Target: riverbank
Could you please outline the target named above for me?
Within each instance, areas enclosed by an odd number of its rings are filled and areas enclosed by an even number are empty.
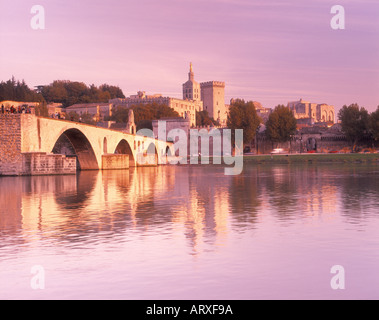
[[[278,155],[244,155],[244,162],[254,163],[258,164],[271,163],[336,163],[354,163],[375,162],[379,162],[379,154],[291,154],[287,155],[282,154]]]

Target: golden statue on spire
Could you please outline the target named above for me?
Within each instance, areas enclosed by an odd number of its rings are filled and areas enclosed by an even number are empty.
[[[190,63],[190,71],[192,74],[193,70],[193,66],[191,61]]]

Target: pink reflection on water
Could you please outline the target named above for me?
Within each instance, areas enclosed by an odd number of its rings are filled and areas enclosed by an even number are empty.
[[[214,167],[165,167],[138,169],[124,172],[82,173],[77,177],[1,178],[0,183],[0,298],[5,299],[99,299],[299,299],[375,299],[379,297],[379,278],[377,274],[379,260],[378,215],[378,180],[376,176],[376,166],[262,167],[246,167],[242,176],[227,177],[222,174],[222,169]],[[330,268],[335,265],[342,265],[346,270],[346,290],[332,291]],[[46,280],[44,290],[33,290],[30,285],[32,266],[44,266]]]

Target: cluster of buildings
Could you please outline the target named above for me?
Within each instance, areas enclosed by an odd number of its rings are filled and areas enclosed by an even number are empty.
[[[77,104],[66,108],[66,113],[75,112],[79,114],[87,113],[91,114],[95,117],[103,119],[112,115],[112,110],[120,107],[127,108],[137,105],[155,104],[164,105],[173,109],[184,119],[190,120],[190,127],[196,127],[196,113],[204,110],[208,111],[209,116],[217,121],[221,126],[225,126],[227,121],[229,105],[225,104],[225,82],[217,81],[210,81],[202,83],[198,83],[195,79],[192,62],[191,62],[187,81],[182,86],[183,99],[169,97],[165,97],[160,94],[149,95],[144,91],[139,91],[136,95],[132,95],[124,99],[118,98],[109,100],[109,103],[89,104]]]
[[[336,119],[335,118],[335,107],[330,105],[313,103],[305,101],[301,98],[299,101],[289,102],[287,107],[293,112],[295,117],[298,121],[298,124],[303,125],[308,125],[310,126],[316,123],[327,123],[334,124]]]
[[[221,127],[226,127],[230,105],[225,103],[225,82],[219,81],[208,81],[200,83],[196,81],[192,63],[190,63],[190,67],[188,75],[188,79],[182,86],[182,99],[170,97],[165,97],[160,94],[147,95],[145,91],[139,91],[136,95],[132,95],[124,99],[112,99],[107,103],[98,103],[76,104],[66,108],[62,109],[61,105],[52,103],[48,105],[49,115],[53,116],[57,114],[74,112],[79,115],[90,114],[96,122],[101,122],[105,119],[111,117],[113,110],[120,108],[124,108],[128,109],[136,105],[156,104],[163,105],[171,108],[177,112],[181,118],[189,122],[189,127],[197,127],[196,118],[196,112],[207,111],[210,117],[217,121]],[[312,103],[301,99],[298,101],[289,102],[287,106],[293,113],[298,122],[299,128],[312,126],[319,123],[332,124],[336,123],[334,106],[324,104]],[[258,114],[264,123],[267,121],[273,109],[263,107],[261,103],[254,101],[255,106]],[[37,105],[29,102],[27,105],[33,108]],[[5,102],[5,104],[17,104],[16,102]],[[234,103],[232,98],[230,104]]]
[[[134,105],[152,104],[154,103],[168,106],[176,111],[181,117],[190,121],[191,127],[196,127],[196,113],[205,110],[208,112],[209,116],[218,122],[221,126],[225,126],[227,121],[229,105],[225,104],[225,82],[217,81],[211,81],[200,83],[196,82],[192,63],[191,63],[187,81],[182,86],[183,99],[168,97],[164,97],[160,94],[150,95],[146,95],[146,92],[140,92],[125,99],[115,99],[108,101],[115,107],[122,107],[129,108]]]
[[[165,97],[160,94],[147,95],[145,91],[139,91],[136,95],[132,95],[124,99],[118,98],[110,100],[109,103],[87,104],[77,104],[66,108],[66,113],[75,112],[79,114],[88,113],[94,116],[95,120],[103,119],[112,115],[112,110],[119,108],[130,108],[136,105],[156,104],[168,106],[177,112],[181,118],[188,120],[190,123],[190,127],[196,127],[196,112],[207,111],[210,117],[217,121],[222,127],[226,127],[230,105],[225,103],[225,82],[219,81],[209,81],[200,83],[196,81],[192,63],[191,62],[187,80],[182,86],[182,99],[170,97]],[[312,126],[317,123],[324,123],[335,124],[335,107],[330,105],[307,102],[302,99],[288,103],[288,108],[293,112],[295,117],[298,121],[299,127]],[[258,114],[265,123],[267,121],[273,109],[263,107],[261,103],[254,101],[255,106]],[[233,99],[229,102],[233,104]]]

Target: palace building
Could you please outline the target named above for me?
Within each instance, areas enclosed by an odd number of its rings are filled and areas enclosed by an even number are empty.
[[[228,114],[229,109],[229,105],[225,105],[225,82],[215,81],[211,81],[207,82],[201,83],[201,97],[204,106],[204,110],[208,111],[209,116],[220,123],[222,125],[226,125]]]
[[[190,64],[189,80],[183,84],[183,99],[187,100],[202,101],[203,105],[203,110],[207,111],[210,117],[217,121],[222,125],[225,125],[227,121],[228,111],[228,107],[225,103],[225,82],[217,81],[212,81],[204,82],[199,84],[195,80],[192,62]]]
[[[296,119],[308,119],[315,123],[326,122],[330,122],[335,123],[335,107],[330,105],[313,103],[305,101],[301,98],[300,101],[288,102],[288,108],[293,112]]]
[[[183,99],[164,97],[160,94],[148,95],[143,91],[138,92],[137,95],[133,95],[125,99],[113,99],[108,102],[112,104],[116,107],[121,106],[128,108],[134,105],[158,103],[165,105],[175,110],[182,118],[190,120],[191,127],[196,127],[196,112],[207,110],[210,116],[216,120],[222,125],[226,125],[228,107],[225,103],[225,83],[216,81],[205,82],[200,84],[195,81],[195,76],[192,63],[190,63],[190,69],[188,75],[188,81],[183,84],[182,87]]]

